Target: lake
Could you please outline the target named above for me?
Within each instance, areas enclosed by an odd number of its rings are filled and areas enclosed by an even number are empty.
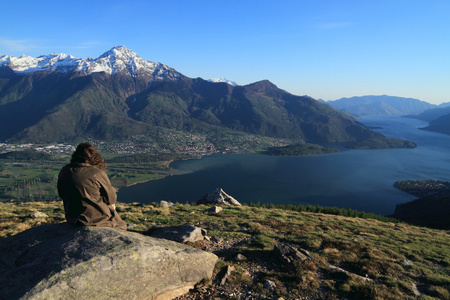
[[[450,181],[450,136],[418,129],[428,124],[419,120],[394,116],[363,117],[360,121],[367,126],[380,128],[375,130],[389,137],[406,139],[416,143],[418,148],[408,149],[396,149],[344,150],[337,153],[299,157],[277,157],[259,154],[213,154],[197,160],[176,161],[170,166],[185,173],[120,189],[118,195],[119,201],[148,203],[163,200],[182,203],[195,202],[207,193],[219,187],[242,203],[307,204],[348,208],[384,215],[388,215],[394,212],[396,204],[410,201],[416,198],[394,188],[393,183],[400,180],[428,179]]]

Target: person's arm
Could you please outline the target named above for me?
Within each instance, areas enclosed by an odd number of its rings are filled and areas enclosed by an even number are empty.
[[[64,198],[66,197],[67,189],[64,185],[64,178],[66,178],[70,172],[67,166],[64,166],[60,171],[58,175],[57,185],[57,189],[59,197],[63,199]]]
[[[100,193],[102,197],[104,202],[108,205],[115,206],[117,199],[116,189],[112,186],[106,172],[102,171],[99,179],[101,187],[100,189]]]

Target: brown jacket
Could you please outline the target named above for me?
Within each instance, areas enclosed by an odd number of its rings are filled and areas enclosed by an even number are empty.
[[[96,167],[86,163],[73,163],[63,167],[59,173],[57,186],[59,195],[63,200],[66,219],[69,223],[88,226],[115,227],[126,230],[126,224],[117,213],[115,209],[115,205],[117,197],[116,191],[112,186],[106,172]]]

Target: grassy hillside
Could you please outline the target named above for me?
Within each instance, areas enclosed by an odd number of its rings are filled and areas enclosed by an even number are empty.
[[[127,204],[119,203],[118,210],[124,220],[133,226],[131,230],[143,233],[157,227],[189,223],[207,229],[210,239],[192,245],[198,248],[213,252],[222,258],[217,265],[214,278],[199,285],[182,299],[285,299],[450,299],[450,232],[389,222],[297,211],[286,209],[243,206],[239,207],[225,207],[219,215],[209,215],[204,212],[207,207],[187,204],[177,204],[169,209],[158,205]],[[35,202],[31,203],[0,203],[0,236],[8,236],[40,224],[64,221],[61,202]],[[310,257],[304,261],[296,261],[288,265],[283,264],[277,258],[273,248],[276,243],[283,243],[310,251]],[[220,284],[220,273],[224,266],[233,266],[231,274],[224,284]],[[29,214],[35,210],[48,214],[48,218],[32,219]],[[238,254],[243,255],[236,259]]]

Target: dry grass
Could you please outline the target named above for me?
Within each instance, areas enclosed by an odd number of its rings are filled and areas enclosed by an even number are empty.
[[[450,281],[450,232],[398,223],[390,223],[373,220],[294,211],[243,206],[239,207],[227,207],[218,215],[209,215],[203,212],[208,207],[185,204],[177,204],[170,209],[156,205],[130,204],[118,203],[117,208],[124,221],[137,225],[132,230],[144,233],[148,230],[157,227],[189,223],[206,229],[212,241],[193,245],[206,250],[216,245],[216,253],[222,257],[221,265],[234,265],[236,270],[224,286],[211,285],[194,291],[183,299],[207,299],[206,295],[220,299],[231,298],[244,299],[249,291],[260,299],[271,299],[275,297],[313,299],[415,299],[414,286],[421,294],[420,299],[449,299]],[[0,236],[9,236],[42,223],[64,222],[62,204],[58,202],[0,203]],[[273,259],[273,246],[279,242],[288,243],[296,247],[305,249],[313,253],[310,260],[293,264],[288,271]],[[29,214],[36,210],[46,213],[49,218],[33,219]],[[330,264],[346,270],[347,274],[330,272],[328,268]],[[270,291],[263,286],[266,279],[276,283],[276,288]],[[249,260],[237,262],[232,259],[239,253],[245,255]],[[218,247],[225,241],[240,241],[229,247]],[[369,281],[360,278],[369,278]]]

